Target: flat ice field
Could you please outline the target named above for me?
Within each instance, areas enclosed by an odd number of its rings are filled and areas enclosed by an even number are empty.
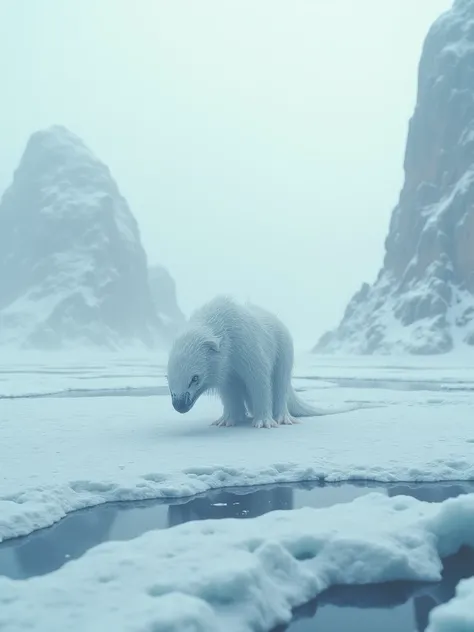
[[[181,416],[172,409],[165,381],[165,358],[108,356],[98,358],[20,357],[0,363],[0,540],[16,537],[53,524],[69,512],[108,501],[184,496],[222,487],[314,480],[435,481],[474,480],[474,369],[455,359],[344,359],[303,357],[296,366],[294,383],[303,398],[329,411],[347,404],[363,406],[356,411],[303,420],[296,425],[267,430],[246,426],[220,429],[209,424],[221,413],[219,401],[202,399],[190,413]],[[466,545],[474,546],[474,493],[434,505],[409,498],[372,494],[329,508],[274,512],[251,520],[204,521],[152,532],[128,542],[106,543],[49,575],[22,581],[0,578],[0,630],[10,632],[21,630],[52,631],[202,632],[267,630],[291,618],[291,608],[309,600],[331,585],[414,579],[435,581],[440,578],[441,558]],[[429,632],[474,632],[474,580],[461,583],[456,598],[433,611]]]

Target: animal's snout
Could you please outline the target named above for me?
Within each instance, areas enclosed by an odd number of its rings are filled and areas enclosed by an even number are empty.
[[[189,411],[192,405],[191,397],[189,392],[184,393],[179,395],[175,394],[172,395],[172,404],[175,410],[180,413],[185,413]]]

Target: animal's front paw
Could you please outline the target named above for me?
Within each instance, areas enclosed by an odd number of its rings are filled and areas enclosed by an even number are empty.
[[[278,424],[281,425],[288,425],[299,424],[300,422],[296,419],[290,416],[290,415],[286,415],[279,419],[278,420]]]
[[[235,425],[235,421],[234,421],[227,417],[223,416],[210,424],[215,426],[222,427],[230,427]]]
[[[253,426],[256,428],[265,428],[269,429],[270,428],[277,427],[278,423],[274,420],[270,418],[268,419],[257,419],[253,421]]]

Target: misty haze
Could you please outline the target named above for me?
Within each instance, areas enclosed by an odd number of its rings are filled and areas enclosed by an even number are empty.
[[[114,630],[121,632],[308,632],[313,629],[361,632],[474,632],[474,0],[181,0],[0,0],[2,96],[0,171],[0,632]]]

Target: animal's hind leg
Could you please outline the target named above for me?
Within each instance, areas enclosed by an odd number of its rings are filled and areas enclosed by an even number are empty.
[[[272,392],[270,380],[265,376],[254,377],[254,379],[248,385],[250,395],[251,409],[253,413],[253,426],[257,428],[270,428],[278,426],[278,424],[273,417],[272,412]]]
[[[283,425],[289,425],[299,423],[297,420],[290,416],[288,409],[288,396],[291,383],[291,376],[293,360],[293,354],[292,345],[284,347],[285,353],[280,353],[276,361],[273,372],[272,379],[273,416],[277,423]]]
[[[219,392],[224,408],[223,415],[217,420],[210,425],[223,426],[232,426],[246,420],[247,416],[245,404],[246,394],[245,384],[236,376],[222,386]]]

